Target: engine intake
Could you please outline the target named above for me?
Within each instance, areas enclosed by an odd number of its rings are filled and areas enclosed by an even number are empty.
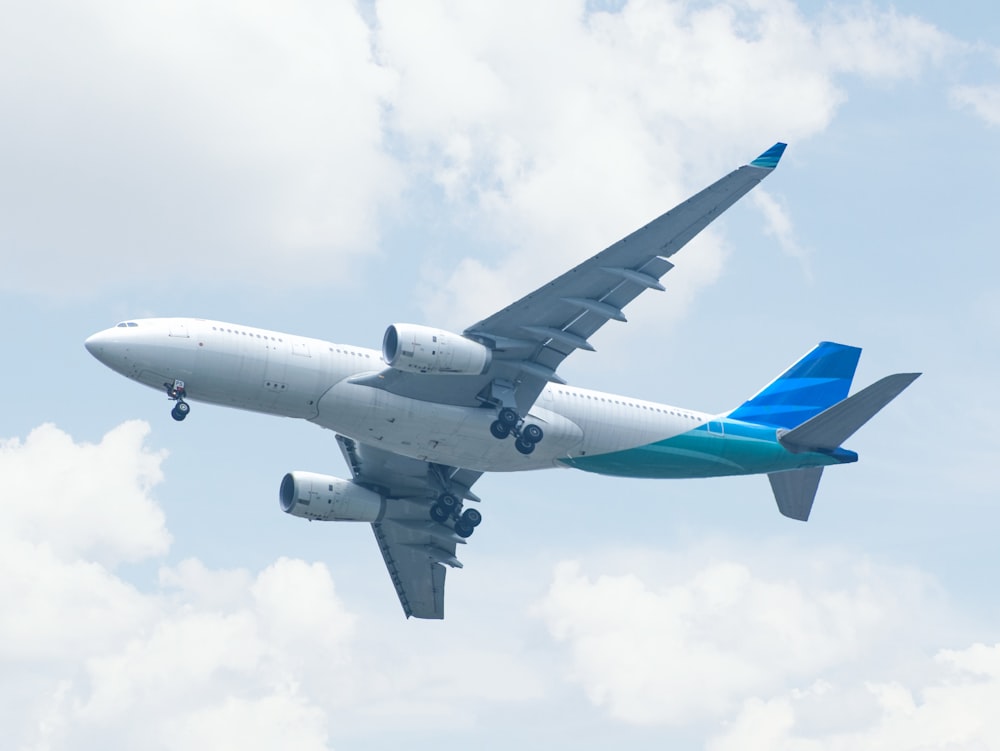
[[[413,324],[396,324],[388,326],[383,339],[382,353],[385,361],[390,367],[400,371],[444,375],[480,375],[489,368],[492,358],[492,352],[488,347],[459,335],[446,331]]]
[[[380,518],[384,509],[384,501],[379,494],[340,478],[307,472],[296,471],[286,474],[281,482],[279,497],[282,510],[292,515],[311,520],[375,522]]]

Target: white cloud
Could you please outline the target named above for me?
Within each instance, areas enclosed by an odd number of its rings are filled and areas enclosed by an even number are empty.
[[[918,572],[875,567],[862,561],[833,570],[830,555],[789,554],[778,569],[731,560],[710,560],[695,564],[695,551],[687,551],[687,562],[662,556],[636,573],[588,577],[577,563],[560,563],[540,610],[553,637],[567,647],[573,680],[581,685],[592,702],[624,722],[648,725],[683,725],[726,716],[751,697],[770,695],[845,666],[876,671],[913,645],[910,640],[894,643],[913,615],[934,600],[932,589]]]
[[[1000,125],[1000,85],[965,85],[955,87],[951,93],[952,101],[958,106],[970,108],[978,116],[987,123],[991,125]]]
[[[443,730],[473,733],[494,726],[495,717],[522,717],[564,706],[571,712],[587,711],[567,690],[577,686],[613,723],[717,729],[716,748],[748,747],[747,733],[762,747],[913,748],[917,737],[991,743],[997,729],[990,710],[1000,698],[1000,645],[938,651],[935,661],[922,657],[924,644],[938,643],[947,608],[932,584],[920,572],[883,566],[832,550],[787,550],[772,542],[741,556],[732,546],[607,555],[595,577],[576,564],[560,564],[537,612],[548,636],[516,608],[536,561],[513,563],[505,557],[479,568],[476,586],[485,607],[456,623],[427,623],[367,620],[347,608],[326,565],[281,557],[260,571],[211,569],[193,557],[161,568],[145,590],[125,581],[100,555],[100,548],[121,546],[117,533],[95,543],[94,530],[72,515],[55,513],[41,526],[11,524],[0,547],[0,662],[0,722],[15,748],[38,749],[163,747],[273,748],[277,738],[307,750],[329,748],[334,730],[343,738],[364,732],[388,739],[401,722],[413,737],[438,737]],[[80,444],[48,425],[22,441],[5,440],[0,484],[26,471],[10,457],[26,458],[43,446],[49,468],[95,466],[108,475],[134,478],[112,503],[141,530],[146,517],[160,518],[153,497],[162,456],[146,447],[148,427],[126,422],[97,445]],[[66,485],[63,504],[73,510],[92,492],[86,482]],[[162,548],[146,545],[145,561],[163,557]],[[378,569],[372,580],[389,586]]]
[[[994,748],[1000,743],[1000,721],[995,710],[1000,702],[1000,645],[976,644],[961,650],[941,650],[931,663],[923,665],[919,677],[885,682],[868,682],[840,691],[818,696],[813,691],[792,691],[767,700],[754,698],[747,701],[727,730],[708,743],[709,751],[752,748],[827,749],[831,751],[862,751],[891,748],[901,751]],[[865,694],[874,712],[861,727],[854,729],[814,729],[803,712],[809,701],[819,699],[828,717],[836,717],[841,713],[843,697],[853,694]],[[935,674],[927,676],[926,670],[936,668]],[[763,742],[754,746],[754,738]]]
[[[784,252],[788,255],[800,261],[807,276],[811,278],[808,266],[808,253],[801,245],[796,236],[791,217],[786,206],[763,188],[757,188],[751,194],[751,199],[764,216],[766,222],[765,231],[768,235],[775,238]]]
[[[477,244],[475,259],[494,254],[472,289],[456,290],[469,277],[471,261],[452,257],[427,273],[427,311],[447,318],[488,313],[556,273],[612,242],[779,138],[795,143],[826,129],[845,96],[838,83],[845,73],[883,82],[914,76],[956,47],[946,36],[919,19],[862,5],[807,19],[790,0],[727,0],[710,4],[669,0],[626,3],[618,13],[588,12],[584,0],[537,3],[384,0],[375,5],[376,26],[369,28],[355,3],[298,1],[275,6],[228,1],[134,4],[111,0],[82,4],[50,0],[17,8],[0,31],[0,104],[9,115],[0,126],[0,154],[5,162],[0,240],[8,271],[0,285],[62,296],[122,280],[181,279],[190,274],[295,285],[344,283],[346,263],[377,248],[380,223],[407,183],[423,176],[444,191],[447,210]],[[683,258],[704,284],[714,279],[718,259]]]
[[[0,496],[10,500],[0,528],[0,663],[0,726],[12,748],[39,749],[223,748],[270,749],[280,745],[309,749],[328,749],[332,730],[369,735],[373,725],[388,735],[403,717],[410,732],[439,736],[442,729],[473,728],[490,706],[530,702],[544,696],[536,667],[522,657],[524,648],[510,632],[488,622],[469,633],[446,624],[405,621],[393,607],[391,621],[359,624],[361,617],[346,607],[326,564],[281,557],[259,571],[212,569],[194,557],[170,565],[163,561],[170,538],[152,491],[161,480],[162,453],[147,448],[149,426],[130,421],[110,431],[99,444],[80,443],[50,424],[36,429],[25,440],[5,439],[0,450]],[[160,565],[158,573],[144,587],[125,580],[123,561]],[[375,557],[371,577],[379,586],[379,599],[392,596],[391,584]],[[52,499],[47,505],[23,501],[32,498]]]
[[[459,213],[471,212],[469,238],[477,247],[474,255],[443,260],[426,269],[422,297],[427,318],[460,327],[489,314],[636,228],[776,140],[800,141],[826,129],[845,96],[838,83],[846,73],[884,82],[910,76],[942,59],[953,47],[948,37],[920,19],[862,6],[808,20],[787,0],[705,3],[633,1],[616,13],[585,13],[583,2],[548,3],[544,9],[498,2],[469,4],[441,0],[419,9],[401,1],[379,3],[378,57],[400,77],[390,124]],[[693,268],[689,294],[716,278],[720,264],[720,239],[711,233],[703,245],[678,256],[679,264]],[[788,231],[777,235],[787,251],[798,248]]]
[[[383,142],[382,108],[392,88],[392,76],[372,61],[370,32],[352,1],[320,3],[303,0],[274,6],[228,0],[136,3],[104,0],[84,4],[45,0],[8,12],[0,37],[0,104],[8,115],[0,126],[4,203],[0,244],[7,271],[0,282],[3,287],[63,296],[116,281],[224,274],[229,279],[327,283],[343,278],[344,262],[376,246],[378,213],[402,186],[401,177]]]
[[[137,561],[166,551],[170,543],[163,513],[148,494],[162,479],[161,465],[166,453],[147,449],[145,444],[150,428],[145,422],[131,421],[108,432],[99,444],[76,444],[70,436],[49,423],[33,430],[23,442],[15,438],[0,442],[0,497],[11,499],[4,511],[5,522],[0,531],[0,540],[15,540],[37,546],[41,551],[64,560],[87,558],[111,565],[121,561]]]
[[[946,56],[960,51],[963,45],[929,23],[915,16],[902,15],[892,7],[882,10],[868,4],[852,7],[831,7],[826,21],[818,30],[819,51],[833,70],[858,74],[875,80],[886,81],[916,77],[929,65],[940,63]]]

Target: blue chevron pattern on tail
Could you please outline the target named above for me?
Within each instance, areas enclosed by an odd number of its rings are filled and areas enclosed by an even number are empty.
[[[728,415],[732,419],[781,428],[792,429],[849,396],[848,395],[861,352],[860,348],[829,342],[822,342],[762,390]]]

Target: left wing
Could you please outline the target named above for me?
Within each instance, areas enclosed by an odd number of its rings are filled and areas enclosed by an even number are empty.
[[[483,473],[408,458],[337,435],[337,440],[357,484],[379,493],[386,499],[385,512],[380,520],[371,525],[406,617],[443,619],[446,566],[462,567],[456,556],[456,546],[467,542],[446,525],[432,520],[428,513],[430,506],[445,492],[458,499],[479,500],[469,489]]]
[[[489,369],[481,375],[438,375],[403,372],[389,368],[376,375],[362,377],[359,382],[412,398],[462,406],[493,404],[515,407],[522,414],[526,414],[548,381],[563,382],[554,372],[565,358],[577,349],[593,350],[587,339],[609,320],[626,321],[622,309],[646,289],[664,290],[659,279],[674,266],[668,259],[775,169],[786,147],[779,142],[748,164],[740,167],[650,223],[504,309],[466,329],[463,335],[488,346],[494,354]]]

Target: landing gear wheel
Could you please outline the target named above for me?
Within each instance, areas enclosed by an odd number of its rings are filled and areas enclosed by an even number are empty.
[[[183,421],[187,416],[190,410],[190,406],[185,402],[179,401],[171,411],[171,415],[175,421]]]
[[[523,437],[519,437],[515,442],[516,449],[521,453],[525,455],[531,454],[535,448],[535,444],[531,442],[525,441]]]
[[[430,507],[430,516],[432,520],[441,523],[447,521],[450,516],[450,512],[444,508],[438,503],[436,503]]]
[[[450,515],[457,510],[459,503],[457,498],[449,493],[444,493],[439,497],[436,505],[439,506]]]
[[[496,438],[502,440],[507,438],[511,432],[511,428],[507,425],[498,419],[492,422],[490,426],[490,433]]]
[[[544,436],[543,430],[537,424],[528,424],[523,427],[521,433],[521,438],[525,441],[535,444],[540,442]]]
[[[513,408],[505,407],[499,411],[498,417],[498,421],[511,429],[516,426],[520,419],[519,415]]]
[[[467,526],[473,528],[477,527],[482,521],[482,515],[477,509],[469,508],[464,511],[460,518],[459,523]]]
[[[460,538],[469,538],[473,533],[474,527],[466,524],[464,521],[460,520],[454,524],[454,531]]]

